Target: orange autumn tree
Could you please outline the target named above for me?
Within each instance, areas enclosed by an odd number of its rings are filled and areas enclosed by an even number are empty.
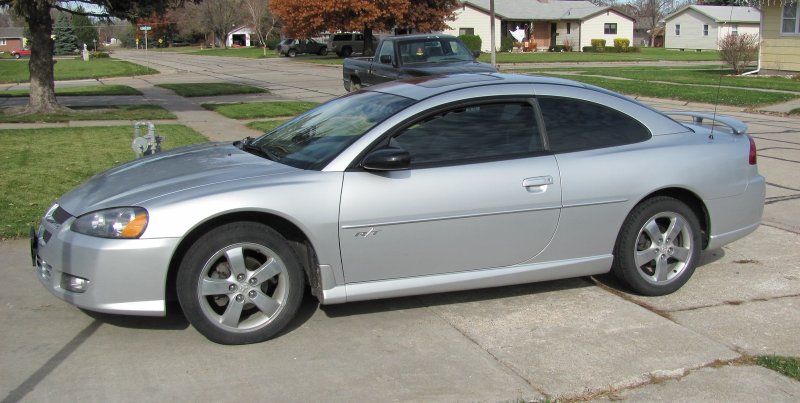
[[[290,37],[306,38],[316,35],[321,32],[352,31],[362,31],[364,35],[364,44],[365,54],[373,53],[372,30],[386,31],[398,28],[426,32],[439,31],[447,28],[446,21],[453,19],[453,12],[459,5],[458,0],[285,0],[271,0],[270,5],[271,10],[283,23],[283,34]]]

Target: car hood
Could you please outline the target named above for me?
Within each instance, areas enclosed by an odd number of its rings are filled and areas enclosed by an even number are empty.
[[[281,174],[298,171],[298,169],[271,161],[245,152],[229,143],[213,143],[181,148],[132,161],[111,169],[94,177],[60,198],[57,203],[68,212],[76,216],[104,208],[127,206],[139,206],[147,201],[184,190],[250,178]]]
[[[465,73],[496,73],[497,71],[494,67],[489,64],[480,62],[472,61],[474,62],[467,62],[447,63],[419,66],[410,66],[404,67],[403,71],[407,74],[413,76],[441,75]]]

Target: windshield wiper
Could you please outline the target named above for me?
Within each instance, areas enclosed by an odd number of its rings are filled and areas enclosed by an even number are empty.
[[[278,161],[279,159],[277,156],[265,150],[258,146],[253,144],[254,139],[252,137],[248,137],[240,141],[235,142],[234,145],[238,148],[249,153],[274,161]]]

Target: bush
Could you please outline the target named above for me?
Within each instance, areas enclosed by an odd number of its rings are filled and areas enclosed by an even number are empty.
[[[557,45],[555,46],[551,46],[549,49],[549,51],[554,52],[561,52],[565,51],[565,47],[562,45]]]
[[[589,53],[594,52],[594,50],[595,48],[591,46],[585,46],[583,47],[582,48],[582,52],[586,52]]]
[[[563,50],[567,52],[571,52],[572,51],[574,46],[572,42],[569,38],[565,38],[563,41]]]
[[[604,39],[591,39],[591,46],[595,48],[600,49],[605,48],[606,44],[606,40]]]
[[[470,51],[480,51],[481,49],[482,41],[480,37],[476,35],[465,35],[467,34],[458,36],[459,39],[467,46]]]
[[[97,58],[110,58],[110,54],[107,52],[91,52],[90,54],[90,58],[94,59]]]
[[[627,50],[630,46],[630,40],[625,38],[615,38],[614,41],[614,47],[618,53],[628,52],[627,51]]]
[[[510,36],[506,36],[501,39],[501,46],[500,51],[503,52],[511,52],[513,48],[514,44],[514,39]]]
[[[721,59],[732,67],[736,75],[741,74],[746,67],[751,63],[757,60],[759,43],[757,34],[736,34],[730,33],[722,38],[719,42],[720,54]]]

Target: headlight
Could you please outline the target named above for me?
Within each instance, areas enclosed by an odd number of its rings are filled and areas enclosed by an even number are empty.
[[[145,209],[138,207],[124,207],[97,211],[83,215],[77,218],[72,225],[71,229],[76,232],[87,235],[108,238],[124,238],[128,239],[140,237],[146,228],[148,221],[148,214]]]

